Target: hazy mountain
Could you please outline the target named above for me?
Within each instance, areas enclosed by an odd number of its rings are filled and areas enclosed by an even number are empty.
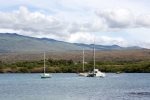
[[[11,34],[13,33],[1,33],[0,36],[0,52],[33,52],[50,51],[58,51],[75,50],[82,50],[83,48],[87,50],[91,50],[93,48],[93,44],[88,45],[88,44],[73,43],[69,43],[61,41],[53,40],[55,39],[41,38],[37,38],[25,36],[19,35],[15,33]],[[95,45],[95,48],[98,50],[118,50],[135,49],[142,49],[144,48],[136,47],[126,47],[128,48],[118,46],[118,45],[107,46],[101,45]]]

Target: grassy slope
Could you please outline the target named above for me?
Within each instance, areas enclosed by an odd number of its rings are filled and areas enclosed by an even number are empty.
[[[134,62],[139,61],[150,61],[150,50],[119,50],[117,51],[96,51],[96,61],[111,61],[115,62],[117,61],[121,62],[121,61],[123,62],[136,61]],[[26,60],[24,61],[28,60],[30,61],[31,60],[39,60],[43,59],[43,52],[38,53],[34,52],[35,53],[0,53],[0,60],[3,61],[11,62]],[[81,61],[82,59],[82,51],[65,51],[59,52],[60,51],[56,52],[46,52],[46,54],[47,58],[60,59],[64,59],[68,60],[71,59],[75,61]],[[88,50],[90,51],[85,51],[85,60],[88,61],[89,61],[93,59],[93,55],[92,51]]]

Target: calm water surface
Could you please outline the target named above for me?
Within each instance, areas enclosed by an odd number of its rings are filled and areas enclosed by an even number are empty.
[[[80,77],[76,74],[53,74],[52,73],[53,77],[49,79],[42,79],[40,78],[40,74],[0,74],[0,100],[150,100],[150,73],[141,73],[129,74],[125,73],[121,74],[111,74],[106,74],[108,75],[104,78],[98,78]]]

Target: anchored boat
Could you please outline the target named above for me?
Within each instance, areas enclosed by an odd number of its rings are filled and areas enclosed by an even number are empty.
[[[41,78],[51,78],[51,74],[47,73],[46,72],[45,59],[45,51],[44,54],[44,63],[43,74],[41,74]]]

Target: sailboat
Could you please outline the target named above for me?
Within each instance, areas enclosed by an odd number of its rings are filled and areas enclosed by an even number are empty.
[[[41,73],[41,78],[51,78],[51,75],[47,73],[46,72],[45,59],[45,51],[44,54],[44,66],[43,71],[44,71],[42,75]]]
[[[88,77],[105,77],[105,73],[102,72],[97,69],[95,69],[95,41],[94,39],[93,50],[93,62],[94,66],[92,67],[94,67],[92,72],[88,73],[87,76]]]
[[[84,72],[80,73],[79,72],[79,76],[87,76],[88,74],[89,73],[85,72],[84,63],[85,65],[84,58],[85,60],[84,55],[84,48],[83,50],[83,54],[82,52],[83,56],[83,60],[82,65],[82,71]]]

